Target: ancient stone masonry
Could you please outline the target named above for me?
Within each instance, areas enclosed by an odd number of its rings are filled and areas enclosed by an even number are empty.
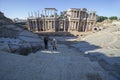
[[[92,27],[94,27],[96,22],[96,13],[94,12],[90,12],[86,10],[88,9],[84,8],[83,9],[77,8],[72,8],[68,9],[66,13],[65,13],[63,18],[62,19],[58,17],[57,13],[57,9],[53,8],[45,8],[42,12],[41,16],[38,11],[38,13],[35,12],[34,15],[35,13],[34,17],[32,12],[31,15],[29,13],[27,20],[28,24],[28,28],[29,30],[34,32],[45,31],[53,32],[57,31],[61,31],[68,32],[73,31],[84,32],[92,30]]]

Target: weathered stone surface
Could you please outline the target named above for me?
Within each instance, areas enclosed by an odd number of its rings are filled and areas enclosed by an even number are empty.
[[[116,80],[113,78],[109,77],[107,73],[101,68],[97,62],[92,62],[88,59],[90,58],[85,57],[79,52],[72,48],[69,48],[63,45],[58,45],[58,51],[50,51],[52,50],[50,46],[49,50],[45,50],[39,51],[34,54],[31,54],[25,57],[26,56],[22,56],[14,54],[10,54],[5,52],[1,52],[0,57],[0,79],[3,80],[49,80],[81,80],[79,79],[86,80],[91,80],[92,77],[92,80]],[[93,76],[94,73],[97,76]],[[100,79],[97,79],[98,78]]]

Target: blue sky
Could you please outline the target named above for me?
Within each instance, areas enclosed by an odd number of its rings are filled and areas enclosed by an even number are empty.
[[[98,15],[103,16],[108,16],[106,17],[112,16],[116,16],[120,17],[120,0],[0,0],[0,11],[2,11],[5,15],[6,16],[10,18],[20,18],[24,19],[28,16],[28,12],[32,12],[30,11],[35,12],[36,10],[36,13],[39,9],[40,13],[44,8],[50,8],[48,7],[56,8],[58,11],[58,15],[60,11],[66,10],[70,8],[86,8],[90,11],[96,11]]]

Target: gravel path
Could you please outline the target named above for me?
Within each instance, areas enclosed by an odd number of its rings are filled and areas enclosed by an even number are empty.
[[[58,51],[51,51],[51,49],[47,50],[45,50],[39,51],[35,53],[31,53],[31,54],[27,56],[23,56],[15,54],[12,54],[0,51],[0,80],[115,80],[115,79],[109,76],[100,66],[97,62],[91,62],[89,59],[89,58],[83,56],[83,55],[73,48],[68,48],[67,46],[63,45],[58,45]]]

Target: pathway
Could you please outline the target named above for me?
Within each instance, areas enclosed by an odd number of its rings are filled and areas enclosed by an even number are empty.
[[[13,54],[2,52],[0,54],[0,80],[116,80],[111,77],[101,68],[97,62],[92,62],[88,59],[90,58],[85,57],[79,52],[73,48],[68,48],[67,46],[63,45],[58,45],[58,51],[45,50],[39,51],[33,54],[31,53],[30,55],[26,56],[24,56]]]

